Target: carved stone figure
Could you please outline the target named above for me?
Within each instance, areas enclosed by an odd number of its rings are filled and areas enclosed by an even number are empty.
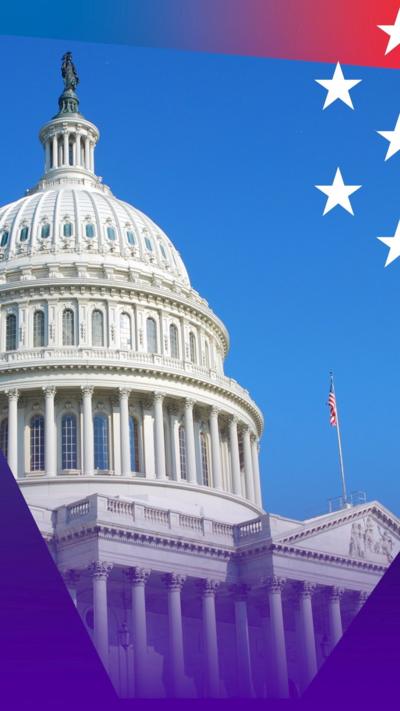
[[[79,82],[79,78],[74,64],[72,60],[72,52],[66,52],[62,58],[62,64],[61,71],[64,82],[65,88],[67,90],[75,90]]]

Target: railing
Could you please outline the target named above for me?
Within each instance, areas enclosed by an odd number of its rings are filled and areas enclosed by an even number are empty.
[[[366,492],[364,491],[356,491],[349,494],[346,499],[342,496],[332,498],[328,500],[328,509],[329,513],[352,507],[358,505],[366,503],[367,499]]]
[[[94,520],[106,523],[113,523],[130,526],[134,523],[136,528],[149,530],[168,529],[173,533],[192,535],[198,538],[206,538],[212,541],[231,546],[242,543],[250,539],[264,538],[269,535],[266,515],[254,520],[237,525],[211,520],[201,516],[191,515],[146,505],[136,501],[130,501],[94,494],[83,500],[67,506],[61,507],[57,510],[57,531],[61,530],[65,525],[74,524],[82,524]]]

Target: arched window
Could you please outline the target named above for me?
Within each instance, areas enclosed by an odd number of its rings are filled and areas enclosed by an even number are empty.
[[[92,312],[92,345],[96,347],[104,347],[104,328],[103,326],[104,322],[103,313],[97,309]]]
[[[41,347],[45,346],[45,316],[43,310],[37,310],[34,312],[33,327],[33,343],[34,347]]]
[[[164,247],[160,242],[159,244],[160,250],[162,255],[164,259],[167,259],[167,255]]]
[[[95,228],[93,224],[91,223],[86,223],[85,228],[85,234],[87,238],[93,238],[95,235]]]
[[[109,470],[109,451],[108,432],[109,428],[108,423],[108,417],[104,414],[96,414],[93,419],[94,443],[94,465],[95,469],[105,470]]]
[[[190,332],[189,337],[190,360],[194,365],[197,361],[197,357],[196,338],[194,332]]]
[[[179,358],[179,349],[178,334],[178,330],[175,324],[171,324],[169,329],[170,341],[170,352],[172,358]]]
[[[5,247],[7,245],[9,238],[9,233],[7,230],[3,230],[1,236],[0,245],[1,247]]]
[[[140,468],[139,455],[139,438],[138,423],[136,419],[132,416],[130,416],[129,421],[130,450],[130,459],[131,471],[139,472]]]
[[[20,231],[20,242],[24,242],[28,240],[29,233],[29,229],[27,226],[23,226]]]
[[[62,449],[62,470],[77,469],[77,420],[75,415],[71,413],[63,415],[61,423]]]
[[[67,221],[63,223],[63,236],[68,238],[72,236],[73,230],[73,226],[71,222]]]
[[[147,351],[150,353],[157,353],[157,328],[156,323],[154,319],[150,317],[151,318],[147,318],[146,326],[147,344]]]
[[[50,235],[50,225],[49,223],[45,223],[42,225],[41,232],[41,238],[44,239],[48,238]]]
[[[200,432],[200,437],[201,455],[202,475],[203,483],[205,486],[209,486],[209,476],[208,453],[208,447],[207,438],[204,432]]]
[[[107,236],[109,240],[114,241],[116,238],[116,233],[114,227],[110,226],[107,226],[106,231]]]
[[[16,350],[17,344],[17,320],[15,314],[8,314],[6,318],[6,351]]]
[[[210,354],[208,341],[205,341],[205,364],[206,368],[210,369]]]
[[[131,319],[128,313],[123,312],[120,316],[120,348],[132,349]]]
[[[65,309],[63,313],[62,321],[62,325],[63,345],[66,346],[74,345],[75,340],[74,327],[74,314],[72,309]]]
[[[152,252],[153,250],[153,245],[151,241],[148,237],[145,237],[145,244],[148,251]]]
[[[186,440],[186,435],[184,427],[181,425],[179,428],[179,447],[180,467],[181,479],[187,480],[187,463]]]
[[[126,233],[127,240],[128,242],[131,246],[135,245],[135,236],[132,230],[127,230]]]
[[[31,420],[30,425],[30,467],[31,471],[37,471],[44,470],[44,425],[44,417],[41,415],[34,415]]]
[[[0,448],[5,458],[9,457],[8,456],[8,419],[6,418],[1,421],[0,428]]]

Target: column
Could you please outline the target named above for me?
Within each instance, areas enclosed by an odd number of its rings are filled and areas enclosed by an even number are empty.
[[[282,603],[282,591],[285,584],[285,579],[274,576],[265,580],[266,584],[268,597],[270,618],[271,645],[272,655],[272,670],[270,687],[272,696],[278,698],[288,698],[289,694],[288,683],[288,676],[286,650]]]
[[[81,150],[80,133],[77,131],[75,134],[75,147],[76,163],[79,167],[81,164]]]
[[[315,590],[315,586],[306,581],[302,581],[296,584],[296,588],[298,597],[299,613],[299,621],[300,645],[302,668],[302,689],[305,690],[314,677],[317,671],[316,651],[312,604],[312,596]]]
[[[18,403],[19,393],[18,389],[11,389],[5,392],[8,396],[8,464],[15,478],[18,476]]]
[[[210,413],[210,426],[211,448],[212,470],[214,488],[221,490],[222,488],[221,452],[220,447],[220,439],[218,417],[219,411],[216,407],[212,407]]]
[[[94,642],[98,653],[106,669],[108,669],[109,655],[108,630],[108,613],[107,590],[107,580],[112,568],[112,564],[106,562],[96,561],[90,565],[89,570],[93,579],[93,599],[94,621]]]
[[[58,138],[57,134],[54,134],[52,138],[52,168],[57,168],[58,166]]]
[[[84,139],[85,166],[84,167],[88,170],[90,170],[89,153],[89,137],[87,134]]]
[[[125,572],[131,586],[132,616],[133,643],[134,655],[135,697],[140,698],[146,697],[149,691],[147,681],[150,676],[150,671],[147,666],[147,635],[146,612],[145,587],[151,571],[138,567],[132,567]]]
[[[184,421],[185,427],[187,463],[187,481],[191,483],[197,483],[195,446],[193,418],[193,411],[194,401],[190,399],[186,399],[185,402]]]
[[[57,443],[55,421],[54,401],[56,389],[53,385],[42,388],[45,395],[45,434],[44,438],[45,442],[45,472],[46,476],[55,476],[57,472]]]
[[[172,697],[181,697],[185,696],[184,683],[185,674],[184,665],[183,631],[182,626],[181,599],[181,591],[185,581],[185,576],[174,573],[170,573],[163,576],[163,580],[167,588],[168,594],[168,610],[169,632],[169,655],[171,675]]]
[[[94,143],[95,142],[91,141],[89,143],[89,161],[90,169],[93,173],[94,171]]]
[[[45,146],[45,169],[46,173],[49,169],[50,167],[50,141],[49,137],[46,141]]]
[[[156,478],[162,480],[166,479],[165,445],[164,429],[163,406],[164,394],[159,392],[154,392],[154,424],[155,428],[154,432],[155,460]]]
[[[250,431],[248,426],[245,426],[243,432],[243,442],[244,464],[245,473],[246,493],[247,497],[251,502],[255,502],[254,483],[254,479],[252,459],[252,455],[250,437]]]
[[[368,593],[365,591],[357,591],[355,592],[354,607],[354,615],[356,616],[360,611],[364,605],[368,597]]]
[[[77,607],[77,584],[80,576],[78,572],[74,569],[70,569],[62,572],[63,579],[75,607]]]
[[[206,695],[211,698],[218,698],[220,694],[219,659],[218,651],[217,632],[215,602],[215,597],[219,584],[216,580],[204,579],[198,582],[202,598],[202,625],[205,654],[205,658],[204,662],[206,673],[207,684]]]
[[[238,421],[236,417],[231,417],[229,424],[230,447],[231,453],[232,480],[233,486],[233,493],[237,495],[241,495],[240,466],[239,453],[238,438],[237,423]]]
[[[232,589],[234,596],[235,626],[236,638],[237,672],[237,690],[240,696],[246,698],[253,697],[254,693],[252,681],[251,662],[248,624],[247,601],[247,594],[249,589],[247,585],[235,585]]]
[[[342,625],[340,601],[344,593],[343,589],[336,586],[332,586],[326,590],[328,609],[328,623],[330,650],[334,648],[341,638],[343,632]]]
[[[120,425],[121,447],[121,470],[122,476],[131,476],[131,463],[130,440],[129,417],[129,398],[130,390],[126,388],[119,388],[120,404]]]
[[[262,508],[262,501],[261,486],[259,466],[259,455],[257,438],[254,432],[251,438],[252,460],[253,468],[254,484],[255,500],[258,506]]]
[[[83,396],[83,473],[86,477],[94,474],[94,446],[93,427],[92,404],[92,397],[94,389],[92,386],[84,386],[81,388]]]
[[[69,132],[64,130],[63,135],[63,164],[64,166],[69,164]]]

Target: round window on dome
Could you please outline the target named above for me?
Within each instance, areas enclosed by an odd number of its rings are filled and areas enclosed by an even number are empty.
[[[42,239],[46,239],[49,238],[50,234],[50,225],[49,223],[45,223],[42,225],[41,232],[41,237]]]
[[[135,237],[134,233],[130,230],[127,230],[126,235],[128,243],[132,246],[135,245]]]
[[[115,241],[116,237],[115,227],[109,226],[106,229],[106,233],[109,240],[114,241]]]
[[[63,236],[68,238],[72,236],[73,230],[72,222],[66,221],[63,226]]]
[[[86,223],[85,228],[85,234],[87,238],[93,238],[95,235],[95,229],[93,224],[91,223]]]
[[[9,231],[7,230],[3,230],[1,234],[0,246],[3,247],[4,247],[8,244],[9,238]]]
[[[23,226],[20,231],[20,242],[24,242],[28,240],[29,233],[29,229],[27,226]]]

